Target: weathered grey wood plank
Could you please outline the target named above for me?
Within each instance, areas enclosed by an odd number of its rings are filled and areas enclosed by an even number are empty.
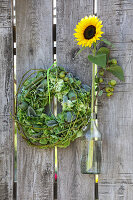
[[[28,69],[33,68],[49,68],[53,61],[53,54],[52,21],[52,0],[16,0],[16,13],[17,41],[17,86],[21,77]],[[18,142],[17,171],[17,200],[53,200],[53,195],[54,167],[54,150],[40,150],[36,148],[30,147],[26,144],[20,136],[18,136]]]
[[[13,200],[13,149],[14,151],[13,142],[13,122],[11,118],[10,117],[10,111],[13,115],[13,101],[14,103],[13,96],[13,47],[12,16],[12,7],[11,0],[5,0],[0,2],[0,199],[3,200]]]
[[[133,80],[133,69],[132,65],[133,61],[133,20],[133,2],[130,0],[99,0],[98,9],[98,16],[100,16],[103,21],[105,34],[107,38],[115,44],[115,48],[111,52],[112,56],[118,58],[119,63],[123,68],[125,72],[125,83],[119,83],[117,87],[115,95],[109,100],[103,98],[102,103],[102,107],[99,107],[98,115],[99,121],[99,127],[103,135],[103,156],[102,160],[103,164],[102,170],[102,174],[99,181],[99,199],[102,200],[132,200],[133,198],[133,132],[133,86],[132,88]]]
[[[12,27],[13,29],[12,22],[12,7],[11,0],[2,0],[4,1],[0,1],[0,199],[3,200],[13,200],[13,152],[14,148],[13,143],[13,122],[11,118],[10,117],[10,111],[13,115],[13,101],[14,103],[13,96],[13,70],[13,36]]]
[[[91,65],[89,65],[87,57],[87,50],[84,50],[84,53],[75,58],[74,57],[79,49],[74,40],[73,33],[77,23],[81,18],[87,16],[85,15],[93,14],[93,0],[67,0],[69,1],[62,0],[57,0],[57,57],[57,61],[58,65],[65,67],[69,71],[81,79],[84,83],[90,83],[91,77]],[[94,176],[82,175],[80,171],[80,139],[71,144],[68,148],[64,149],[58,149],[58,179],[57,183],[58,187],[58,195],[57,193],[58,200],[89,200],[87,199],[94,200]]]

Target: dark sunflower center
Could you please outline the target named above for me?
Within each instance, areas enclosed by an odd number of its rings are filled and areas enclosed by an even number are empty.
[[[94,37],[96,33],[96,27],[92,25],[89,26],[85,29],[84,34],[85,39],[90,39]]]

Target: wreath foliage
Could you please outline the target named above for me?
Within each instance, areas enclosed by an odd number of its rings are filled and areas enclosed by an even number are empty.
[[[90,107],[91,97],[90,92],[90,87],[81,83],[81,81],[77,78],[73,77],[72,73],[67,72],[61,67],[55,67],[50,70],[45,70],[41,69],[37,71],[32,72],[31,70],[26,73],[21,81],[17,94],[17,110],[16,114],[15,119],[19,132],[26,141],[31,145],[36,146],[40,148],[50,148],[56,146],[64,148],[70,145],[70,142],[74,140],[82,135],[82,128],[87,124],[89,119],[91,115]],[[51,103],[56,96],[58,102],[61,106],[60,105],[61,110],[56,116],[52,113],[51,108]],[[29,72],[30,74],[25,80],[25,77]]]

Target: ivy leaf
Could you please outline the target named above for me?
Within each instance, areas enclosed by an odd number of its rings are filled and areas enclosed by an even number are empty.
[[[40,132],[40,128],[42,128],[42,126],[40,125],[34,125],[33,128],[34,126],[34,131],[38,133]]]
[[[43,145],[47,144],[47,139],[43,138],[45,139],[42,139],[38,142],[41,144],[45,144]]]
[[[65,148],[70,145],[70,140],[69,139],[61,142],[63,143],[61,144],[59,144],[58,147],[63,148]]]
[[[41,119],[45,119],[47,115],[43,113],[42,113],[40,117]]]
[[[45,78],[37,88],[37,90],[44,91],[44,89],[47,85],[47,80]]]
[[[71,90],[68,94],[68,96],[71,101],[76,100],[76,94],[72,91]]]
[[[120,80],[123,81],[125,80],[124,77],[123,69],[119,66],[114,64],[115,65],[111,65],[111,66],[107,68],[107,71],[109,71],[116,77]]]
[[[67,103],[68,99],[67,95],[64,95],[63,98],[63,103]]]
[[[82,84],[82,86],[85,90],[86,92],[90,92],[91,88],[91,87],[85,84]]]
[[[21,94],[18,94],[17,99],[18,104],[21,103]]]
[[[57,122],[54,120],[50,120],[46,122],[46,125],[49,127],[53,127],[57,125]]]
[[[74,121],[76,118],[76,116],[70,112],[67,112],[65,118],[66,121],[69,122]]]
[[[103,54],[107,54],[106,55],[107,60],[110,52],[110,50],[109,49],[105,47],[101,47],[97,52],[97,55]]]
[[[83,132],[81,130],[77,132],[76,138],[78,138],[83,136]]]
[[[66,118],[67,122],[71,122],[72,118],[72,116],[71,112],[67,112],[67,120]]]
[[[38,132],[40,133],[37,133],[31,136],[34,138],[36,138],[41,137],[42,133]]]
[[[19,108],[23,111],[27,110],[28,107],[28,103],[24,102],[22,102],[19,106]]]
[[[106,44],[113,47],[113,44],[109,41],[106,39],[102,38],[101,41],[102,41]]]
[[[100,54],[95,56],[89,55],[88,57],[89,61],[101,67],[105,67],[106,65],[106,54]]]
[[[67,77],[72,78],[73,78],[73,74],[72,73],[68,73],[67,76]]]
[[[100,90],[98,94],[98,96],[102,96],[103,92],[103,90]]]
[[[34,116],[32,117],[36,116],[36,113],[34,109],[30,106],[28,108],[28,116],[30,117]]]
[[[36,110],[37,114],[40,114],[41,115],[44,109],[45,108],[40,108]]]
[[[73,78],[69,78],[70,83],[72,84],[74,82]]]

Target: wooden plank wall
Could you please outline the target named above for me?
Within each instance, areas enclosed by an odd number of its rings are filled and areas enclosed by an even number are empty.
[[[31,68],[49,68],[53,62],[53,38],[52,11],[52,0],[16,0],[16,13],[17,41],[17,86],[20,80],[20,79],[25,72]],[[41,150],[28,146],[18,135],[17,162],[17,200],[53,200],[53,196],[54,166],[54,150]]]
[[[13,114],[13,81],[13,36],[12,15],[12,5],[11,0],[2,0],[4,1],[0,1],[0,199],[3,200],[12,200],[13,198],[13,144],[13,122],[11,118],[9,113],[11,112]]]
[[[75,58],[74,57],[79,49],[74,40],[73,33],[77,23],[81,18],[87,16],[85,15],[93,14],[93,0],[57,0],[57,29],[56,27],[57,35],[56,47],[57,57],[57,64],[64,67],[66,69],[71,72],[76,76],[80,78],[84,83],[90,83],[91,77],[91,66],[88,62],[87,55],[88,55],[86,50],[82,54]],[[77,140],[71,144],[68,148],[64,149],[58,149],[57,155],[58,159],[58,180],[57,184],[58,188],[58,192],[57,194],[58,200],[94,200],[94,175],[82,175],[80,171],[80,158],[81,154],[80,149],[80,140]]]
[[[115,47],[112,49],[111,54],[114,57],[118,58],[119,65],[123,67],[125,74],[125,83],[119,83],[116,90],[115,95],[109,100],[103,98],[102,107],[100,107],[98,112],[99,116],[99,126],[102,133],[103,131],[103,157],[102,161],[103,165],[102,170],[102,174],[100,175],[99,186],[99,200],[133,200],[133,85],[133,20],[133,0],[98,0],[98,16],[103,20],[105,36],[114,43]]]
[[[103,135],[102,173],[99,177],[99,200],[132,200],[133,192],[133,119],[133,97],[132,93],[133,89],[133,69],[132,65],[133,59],[133,14],[133,4],[132,0],[98,0],[98,15],[103,21],[103,28],[106,38],[112,41],[115,45],[111,52],[112,56],[118,58],[118,62],[123,68],[125,72],[125,83],[119,82],[115,91],[115,95],[110,99],[107,100],[104,96],[100,104],[98,112],[99,123],[99,127]],[[17,86],[22,76],[30,68],[49,68],[53,62],[53,25],[52,0],[16,0],[17,50]],[[13,123],[9,115],[9,111],[13,113],[13,43],[12,16],[12,4],[11,0],[2,0],[0,3],[0,87],[1,94],[0,103],[0,126],[1,130],[0,145],[0,200],[13,200]],[[41,150],[28,146],[18,135],[17,166],[17,200],[54,200],[54,194],[53,187],[54,185],[54,150]],[[87,60],[88,51],[84,50],[80,56],[74,57],[79,49],[73,37],[74,29],[78,21],[83,17],[93,13],[93,0],[57,0],[57,62],[78,77],[85,83],[90,84],[91,76],[91,66]],[[94,175],[82,175],[80,172],[80,138],[65,149],[58,149],[58,200],[95,200]]]

